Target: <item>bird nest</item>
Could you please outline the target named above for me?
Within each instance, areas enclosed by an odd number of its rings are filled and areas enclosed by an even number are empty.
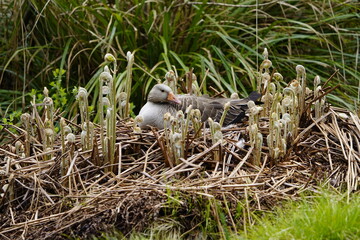
[[[185,155],[178,164],[171,167],[166,164],[170,157],[166,152],[165,132],[154,129],[138,133],[134,133],[132,120],[120,120],[116,126],[116,140],[115,163],[111,166],[103,163],[103,157],[99,142],[99,128],[95,126],[95,137],[93,150],[82,151],[80,139],[76,138],[73,149],[62,149],[60,139],[56,140],[52,150],[43,151],[40,142],[33,140],[30,146],[30,157],[22,157],[17,154],[14,146],[17,141],[25,142],[24,130],[14,126],[7,126],[2,130],[6,137],[5,143],[0,148],[1,193],[0,198],[0,236],[4,239],[61,239],[65,236],[89,236],[114,227],[125,233],[134,229],[142,230],[158,219],[168,216],[171,208],[179,212],[178,219],[184,232],[201,225],[201,202],[217,201],[224,206],[227,224],[236,229],[236,221],[251,221],[251,216],[235,219],[235,209],[239,203],[243,203],[245,211],[269,209],[284,199],[295,199],[305,191],[317,192],[322,184],[328,184],[334,187],[345,189],[349,192],[356,190],[359,177],[359,161],[360,121],[357,115],[340,108],[329,107],[323,116],[315,120],[310,113],[303,120],[297,136],[290,142],[284,156],[275,160],[270,157],[268,147],[264,143],[261,150],[261,165],[253,164],[253,148],[249,143],[247,121],[222,129],[223,139],[214,144],[208,130],[203,128],[200,137],[194,137],[196,133],[190,129],[185,142]],[[261,118],[259,122],[259,131],[266,137],[269,133],[269,119]],[[62,159],[71,157],[70,164],[66,174],[61,175],[60,170]],[[81,127],[69,121],[75,129]]]

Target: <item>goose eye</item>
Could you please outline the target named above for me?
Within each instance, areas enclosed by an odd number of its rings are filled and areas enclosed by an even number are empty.
[[[164,90],[161,90],[161,92],[164,92]]]

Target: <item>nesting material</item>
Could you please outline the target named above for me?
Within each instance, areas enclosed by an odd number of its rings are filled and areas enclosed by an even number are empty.
[[[259,118],[258,131],[263,137],[263,144],[260,154],[260,165],[253,165],[254,147],[250,143],[246,122],[221,130],[223,141],[214,142],[209,129],[201,128],[196,132],[190,127],[184,143],[184,154],[172,167],[167,164],[170,160],[166,148],[165,130],[134,131],[135,124],[130,121],[118,121],[116,127],[115,161],[112,172],[104,171],[110,166],[98,164],[104,161],[100,138],[100,127],[94,126],[94,146],[92,150],[82,149],[80,134],[82,127],[68,122],[74,130],[75,138],[63,145],[60,135],[56,137],[53,148],[43,151],[42,144],[35,139],[31,140],[30,157],[16,152],[15,143],[21,141],[25,147],[29,138],[24,129],[15,128],[17,133],[6,134],[6,144],[0,147],[0,177],[1,181],[0,198],[0,235],[6,239],[18,239],[22,236],[26,239],[62,239],[61,234],[77,234],[82,237],[115,227],[125,232],[135,229],[143,229],[159,216],[167,201],[171,196],[168,191],[179,194],[178,203],[185,208],[187,199],[200,197],[235,203],[249,198],[249,210],[267,210],[283,199],[296,199],[303,191],[317,191],[320,184],[330,184],[337,188],[346,188],[349,193],[358,189],[359,165],[360,120],[358,116],[343,109],[331,107],[320,117],[315,119],[312,114],[306,115],[298,130],[298,134],[288,146],[283,158],[274,161],[270,157],[269,150],[266,144],[266,138],[269,134],[269,118]],[[235,214],[236,204],[231,204],[227,214]],[[65,160],[67,163],[66,172],[62,166]],[[245,142],[239,147],[240,140]]]
[[[236,232],[237,226],[245,227],[255,223],[251,211],[267,211],[283,200],[296,199],[303,192],[317,192],[324,185],[352,192],[358,190],[360,150],[360,119],[357,115],[346,110],[329,106],[324,96],[336,88],[325,87],[328,80],[320,87],[320,77],[315,78],[313,93],[306,86],[306,72],[303,66],[297,65],[297,77],[284,89],[280,83],[283,79],[280,73],[270,72],[271,62],[265,49],[258,79],[258,92],[263,94],[263,106],[256,106],[254,102],[249,102],[248,120],[222,129],[229,104],[220,118],[208,119],[209,128],[204,127],[200,111],[191,105],[184,111],[177,112],[175,117],[168,113],[161,116],[168,127],[160,131],[156,129],[144,130],[138,128],[144,120],[139,116],[134,120],[128,119],[129,92],[119,95],[121,117],[117,119],[115,83],[107,65],[100,77],[100,94],[99,99],[100,125],[92,124],[88,118],[87,103],[83,107],[82,124],[78,124],[60,117],[54,110],[48,95],[41,118],[33,99],[33,114],[22,116],[23,128],[6,125],[1,133],[0,162],[0,239],[61,239],[65,236],[87,238],[91,235],[116,228],[124,233],[148,227],[160,217],[174,217],[178,211],[178,218],[171,221],[180,221],[184,233],[188,234],[208,220],[209,216],[204,220],[204,212],[211,212],[220,227],[225,223],[219,221],[219,206],[229,228]],[[188,92],[198,94],[196,80],[191,70],[186,76]],[[169,72],[165,78],[172,89],[176,89],[177,73]],[[131,70],[133,55],[128,53],[127,84],[131,83]],[[105,60],[112,63],[116,74],[116,58],[107,53]],[[55,132],[54,121],[60,121],[60,135]]]

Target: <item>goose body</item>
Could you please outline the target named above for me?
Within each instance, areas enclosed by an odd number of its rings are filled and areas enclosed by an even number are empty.
[[[247,103],[251,100],[256,101],[261,95],[255,92],[251,93],[248,98],[241,99],[219,98],[212,98],[204,96],[184,95],[174,95],[170,87],[163,84],[158,84],[153,87],[148,96],[148,101],[142,108],[138,114],[145,120],[139,125],[142,129],[151,126],[161,129],[164,129],[164,122],[163,118],[164,114],[168,112],[175,117],[176,112],[180,110],[184,112],[188,106],[192,105],[192,109],[199,109],[201,113],[201,120],[204,122],[211,118],[218,122],[220,119],[224,110],[224,104],[230,101],[230,107],[225,118],[224,126],[231,124],[240,122],[244,118],[247,107]]]

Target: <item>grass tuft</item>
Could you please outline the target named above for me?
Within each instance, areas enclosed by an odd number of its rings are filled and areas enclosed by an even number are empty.
[[[358,195],[353,195],[349,202],[344,195],[325,193],[311,199],[305,198],[300,202],[290,202],[284,207],[278,208],[274,213],[260,220],[260,223],[251,228],[246,239],[299,239],[360,239],[360,230],[358,226],[360,219],[360,199]]]

